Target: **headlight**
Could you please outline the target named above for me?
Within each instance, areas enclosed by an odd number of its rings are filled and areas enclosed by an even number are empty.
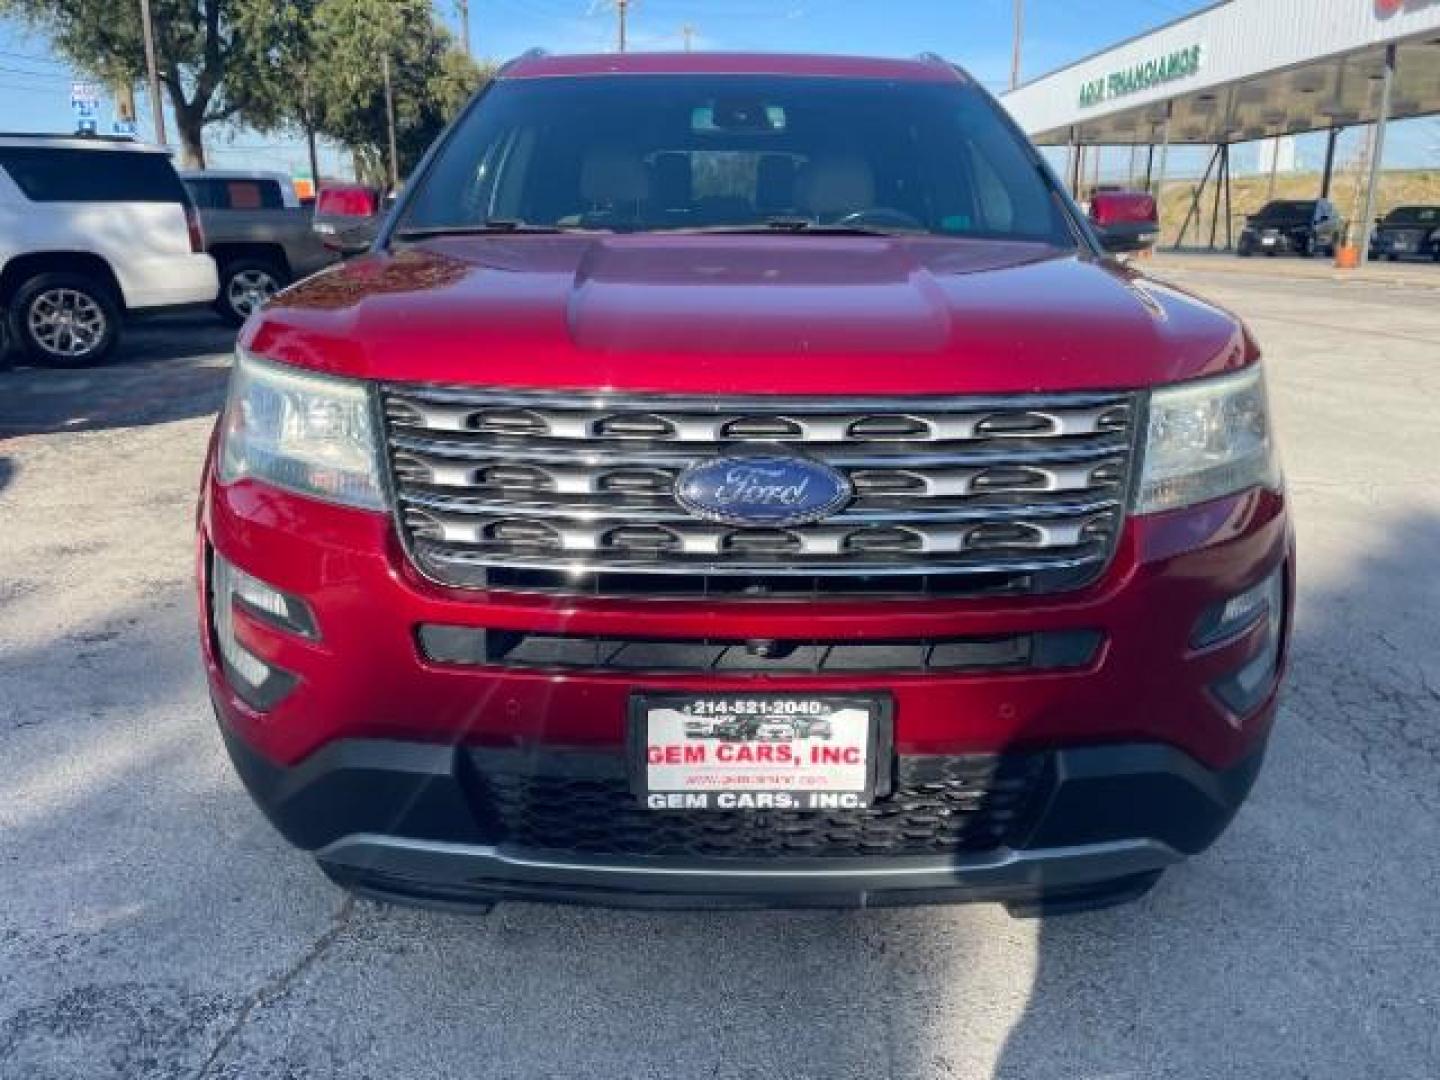
[[[366,509],[381,509],[386,505],[380,479],[369,393],[361,383],[317,375],[261,361],[237,349],[222,432],[219,475],[222,484],[249,477],[323,500]]]
[[[1135,512],[1145,514],[1181,508],[1257,486],[1280,487],[1280,471],[1274,447],[1263,378],[1258,366],[1239,373],[1154,390],[1150,399],[1148,427]]]

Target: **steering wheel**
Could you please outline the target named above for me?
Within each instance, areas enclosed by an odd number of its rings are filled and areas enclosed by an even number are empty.
[[[905,212],[890,207],[871,207],[847,213],[831,224],[838,227],[855,226],[873,226],[881,228],[895,228],[925,231],[926,227],[919,219]]]

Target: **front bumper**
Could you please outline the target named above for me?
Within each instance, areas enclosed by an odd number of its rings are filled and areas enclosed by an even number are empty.
[[[1302,231],[1281,231],[1267,235],[1260,232],[1242,233],[1238,246],[1240,252],[1257,252],[1269,254],[1290,254],[1303,253],[1311,241],[1309,234]]]
[[[1255,781],[1264,745],[1227,770],[1208,770],[1173,748],[1142,744],[1066,749],[1047,755],[1030,804],[1008,824],[1006,842],[990,849],[927,856],[731,858],[666,858],[524,847],[513,842],[490,786],[506,767],[502,756],[453,747],[374,740],[340,741],[293,768],[275,766],[228,733],[225,739],[236,767],[257,803],[286,838],[312,852],[332,877],[357,891],[387,899],[443,907],[477,906],[508,898],[652,907],[852,906],[966,900],[1087,904],[1119,893],[1211,843],[1227,825]],[[527,755],[524,766],[542,775],[575,771],[574,754]],[[624,771],[619,757],[580,755],[585,770]],[[706,811],[722,829],[725,816]]]
[[[1191,643],[1203,612],[1256,584],[1284,563],[1293,597],[1292,539],[1283,494],[1260,489],[1179,512],[1129,519],[1106,573],[1087,588],[1055,595],[954,599],[860,599],[735,601],[603,599],[448,589],[422,579],[407,560],[390,517],[323,504],[248,481],[206,487],[198,549],[201,612],[208,611],[208,552],[212,549],[242,569],[304,601],[314,613],[319,636],[301,638],[237,611],[234,631],[247,650],[295,677],[295,690],[267,711],[255,711],[234,693],[218,664],[206,614],[202,614],[204,657],[223,725],[276,764],[295,764],[339,739],[374,738],[453,745],[614,749],[625,745],[629,704],[633,693],[769,692],[883,694],[895,702],[895,750],[902,755],[965,754],[1102,743],[1149,742],[1173,746],[1210,768],[1225,768],[1247,756],[1270,727],[1275,687],[1251,713],[1235,716],[1215,694],[1216,685],[1263,651],[1264,623],[1209,647]],[[1048,670],[772,672],[621,670],[600,666],[562,669],[440,662],[423,654],[417,633],[425,625],[544,634],[666,640],[987,640],[1038,633],[1098,635],[1099,645],[1083,665]]]

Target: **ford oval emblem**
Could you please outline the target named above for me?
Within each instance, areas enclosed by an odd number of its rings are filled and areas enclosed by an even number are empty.
[[[826,464],[804,458],[785,456],[731,456],[712,459],[687,467],[677,479],[675,491],[678,502],[693,515],[729,525],[783,527],[816,521],[840,510],[853,496],[849,479]]]

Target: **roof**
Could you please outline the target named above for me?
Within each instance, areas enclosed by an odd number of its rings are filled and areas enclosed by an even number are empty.
[[[187,169],[178,171],[182,179],[252,180],[259,179],[273,180],[283,183],[290,183],[291,179],[287,174],[278,171],[231,169]]]
[[[506,79],[633,74],[755,74],[874,79],[919,82],[953,82],[967,77],[940,58],[896,59],[804,54],[693,52],[642,52],[599,54],[553,55],[534,52],[521,56],[503,69],[500,76]]]
[[[168,148],[136,141],[124,136],[82,135],[59,133],[0,132],[0,145],[9,147],[32,146],[60,149],[72,149],[106,151],[124,151],[169,154]]]

